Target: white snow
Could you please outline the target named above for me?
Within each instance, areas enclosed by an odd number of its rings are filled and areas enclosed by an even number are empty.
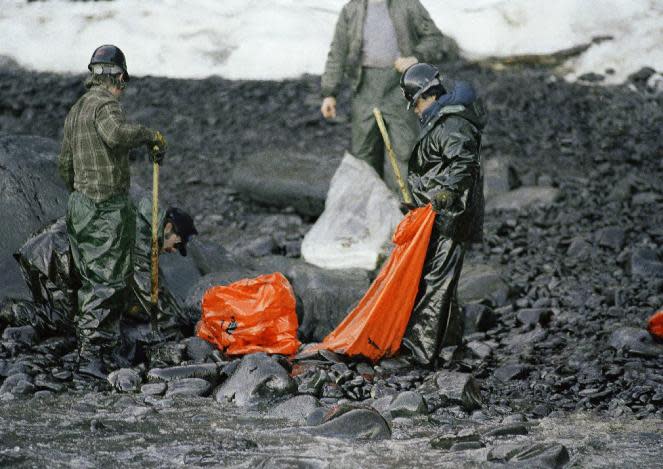
[[[304,73],[321,74],[336,21],[345,0],[118,0],[110,2],[70,2],[62,0],[29,3],[24,0],[0,0],[0,55],[10,56],[26,67],[37,70],[69,73],[84,71],[95,46],[105,43],[117,44],[126,54],[130,73],[137,75],[155,75],[186,78],[200,78],[213,75],[234,79],[279,79],[297,77]],[[663,71],[663,1],[655,0],[421,0],[441,30],[457,40],[465,56],[472,59],[519,54],[548,53],[586,43],[596,36],[612,35],[614,40],[593,46],[581,56],[568,62],[568,78],[573,79],[584,72],[604,73],[607,68],[615,69],[609,82],[621,82],[631,73],[646,65]]]

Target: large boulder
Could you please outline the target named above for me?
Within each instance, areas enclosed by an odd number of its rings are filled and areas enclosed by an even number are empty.
[[[251,154],[236,164],[231,175],[231,185],[240,193],[258,202],[279,207],[293,207],[298,213],[308,216],[316,216],[323,212],[326,197],[332,177],[339,163],[338,157],[295,153],[283,154],[272,149],[255,154]]]
[[[348,408],[337,412],[333,412],[329,415],[325,416],[324,423],[316,426],[305,427],[306,431],[314,435],[341,438],[359,439],[378,440],[390,438],[392,433],[389,424],[380,413],[372,409],[362,408]]]
[[[301,246],[303,258],[309,263],[328,269],[363,268],[369,270],[375,270],[380,255],[389,241],[396,227],[402,218],[398,200],[371,166],[347,153],[332,179],[323,214],[318,219],[315,224],[305,236]]]
[[[254,405],[266,400],[270,400],[293,393],[296,389],[296,383],[289,375],[285,368],[274,358],[264,353],[257,353],[244,356],[232,375],[215,391],[215,398],[219,403],[232,402],[239,406],[245,406]]]
[[[159,261],[159,266],[163,277],[164,283],[163,287],[168,289],[181,304],[185,302],[191,289],[201,279],[201,274],[194,261],[190,256],[184,257],[176,253],[169,255],[161,255]]]
[[[354,306],[365,293],[370,285],[370,280],[367,272],[360,269],[329,270],[314,266],[303,261],[277,256],[272,256],[255,259],[250,266],[255,270],[262,273],[281,272],[292,284],[297,300],[297,309],[299,324],[299,338],[304,341],[320,341],[344,319],[350,308]]]
[[[32,233],[65,214],[68,195],[66,188],[58,176],[56,162],[59,146],[54,140],[31,136],[19,136],[0,134],[0,211],[0,219],[6,221],[0,225],[0,283],[2,287],[0,294],[0,303],[8,298],[29,299],[29,293],[20,274],[19,268],[12,255],[26,240]]]

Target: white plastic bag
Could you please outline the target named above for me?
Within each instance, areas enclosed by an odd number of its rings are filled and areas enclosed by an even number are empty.
[[[346,152],[340,165],[332,178],[323,213],[309,232],[305,236],[302,245],[302,256],[308,262],[323,268],[333,269],[356,268],[371,270],[376,268],[379,254],[390,240],[394,230],[402,218],[399,208],[399,202],[372,167]]]

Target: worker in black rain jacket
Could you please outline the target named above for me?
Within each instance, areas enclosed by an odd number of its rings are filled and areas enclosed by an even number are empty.
[[[441,79],[439,71],[431,65],[423,63],[410,66],[401,77],[401,87],[408,104],[419,117],[421,131],[409,161],[408,184],[414,202],[412,206],[423,206],[430,203],[437,213],[420,283],[418,295],[402,344],[412,353],[414,361],[422,365],[436,367],[441,365],[440,352],[443,347],[460,344],[463,333],[463,320],[457,297],[457,288],[468,243],[481,239],[483,219],[483,187],[480,152],[482,131],[486,117],[482,103],[469,83]]]

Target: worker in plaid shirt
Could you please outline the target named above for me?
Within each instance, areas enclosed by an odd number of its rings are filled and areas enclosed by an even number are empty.
[[[123,342],[120,330],[120,320],[127,307],[127,297],[133,272],[132,252],[135,233],[135,210],[128,194],[130,182],[128,150],[145,144],[151,149],[157,146],[161,151],[151,152],[160,164],[164,154],[166,143],[161,133],[143,126],[127,123],[118,100],[129,80],[124,53],[113,45],[104,45],[95,50],[88,68],[91,73],[86,82],[87,92],[74,104],[65,121],[63,141],[58,161],[59,173],[70,191],[66,219],[73,260],[81,280],[81,287],[78,292],[77,334],[79,350],[79,369],[81,373],[103,378],[109,370],[130,364],[123,358]]]

